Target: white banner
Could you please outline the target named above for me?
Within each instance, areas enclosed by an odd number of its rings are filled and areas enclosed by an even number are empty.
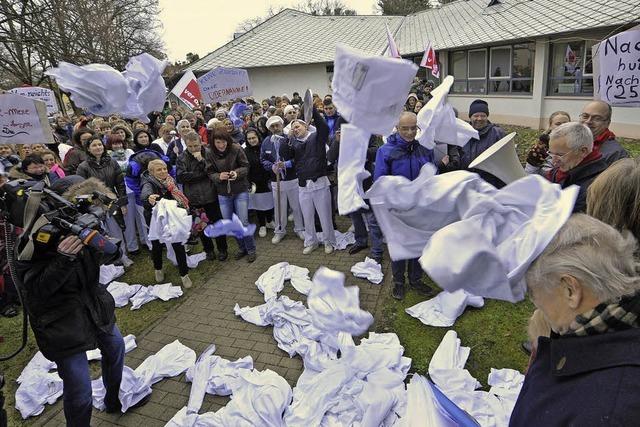
[[[18,87],[10,90],[8,92],[20,95],[28,98],[40,100],[46,103],[47,110],[47,114],[52,115],[60,111],[55,96],[54,92],[50,89],[43,88],[39,87]]]
[[[594,62],[593,66],[594,74],[594,98],[603,100],[613,106],[628,107],[640,107],[640,29],[636,28],[615,35],[593,46],[592,50]]]
[[[46,104],[42,101],[36,100],[15,94],[7,93],[5,94],[0,94],[0,144],[35,144],[40,143],[51,144],[55,142],[53,136],[46,112]]]
[[[218,67],[198,78],[198,83],[205,103],[210,103],[223,102],[228,100],[250,96],[252,92],[247,70],[242,69]]]

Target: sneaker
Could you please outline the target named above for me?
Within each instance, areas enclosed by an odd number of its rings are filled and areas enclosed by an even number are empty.
[[[297,236],[303,241],[305,240],[305,237],[304,232],[300,231],[296,232]]]
[[[404,298],[405,294],[405,288],[403,283],[395,283],[392,292],[392,297],[397,300],[401,300]]]
[[[355,228],[353,224],[348,228],[347,232],[355,232]]]
[[[289,222],[293,222],[294,221],[294,217],[293,214],[289,214],[288,216],[288,220]]]
[[[266,237],[267,233],[267,229],[266,226],[261,226],[259,229],[259,233],[258,233],[260,237]]]
[[[420,281],[413,283],[410,284],[411,289],[412,289],[426,296],[431,296],[435,294],[437,292],[433,288]]]
[[[151,394],[147,394],[147,395],[143,397],[140,401],[133,405],[129,407],[129,410],[138,408],[143,406],[149,402],[151,398]],[[105,408],[105,412],[110,414],[119,413],[121,414],[122,407],[120,402],[118,402],[117,406],[113,407],[107,407]]]
[[[269,229],[275,229],[276,227],[276,225],[274,221],[270,221],[272,222],[267,222],[266,224],[266,228]]]
[[[248,263],[252,263],[256,260],[257,256],[257,254],[255,253],[249,253],[247,256],[247,261]]]
[[[222,262],[222,261],[226,261],[228,257],[228,252],[226,251],[219,251],[218,254],[218,260]]]
[[[187,273],[187,275],[181,277],[182,284],[184,288],[189,289],[187,288],[191,288],[192,284],[192,282],[190,278]]]
[[[127,268],[133,265],[135,263],[125,255],[124,254],[121,258],[122,265],[126,268]]]
[[[334,249],[334,247],[330,244],[325,244],[324,246],[324,250],[325,254],[329,254],[333,253]]]
[[[318,248],[318,244],[316,243],[313,244],[304,248],[302,253],[306,255],[311,254],[314,250]]]
[[[286,236],[283,234],[275,234],[271,240],[272,244],[277,244]]]
[[[239,260],[246,256],[247,254],[248,253],[243,251],[239,251],[235,254],[234,258],[235,260]]]
[[[161,283],[163,280],[164,282],[165,276],[163,270],[155,270],[155,277],[156,283]]]

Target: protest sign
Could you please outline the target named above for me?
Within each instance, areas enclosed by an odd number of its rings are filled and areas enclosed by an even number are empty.
[[[192,71],[186,71],[182,77],[174,87],[171,92],[171,93],[175,95],[188,106],[193,109],[199,106],[202,97],[196,77]]]
[[[247,70],[242,69],[218,67],[198,78],[198,83],[205,102],[210,103],[222,102],[233,99],[250,96],[252,92]]]
[[[592,50],[594,63],[594,97],[604,101],[613,106],[628,107],[640,107],[640,29],[636,28],[613,36],[593,46]]]
[[[10,93],[0,94],[0,144],[33,144],[40,143],[51,144],[55,142],[53,136],[46,114],[46,104],[42,101],[37,100],[19,95]]]
[[[60,111],[55,96],[54,92],[50,89],[43,88],[39,87],[18,87],[8,91],[8,92],[20,95],[29,98],[40,100],[46,103],[47,110],[47,114],[52,115]]]

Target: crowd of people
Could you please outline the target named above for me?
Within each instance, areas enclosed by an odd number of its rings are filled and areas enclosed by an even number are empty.
[[[254,220],[259,232],[236,239],[239,249],[234,258],[254,262],[258,256],[256,238],[265,238],[272,229],[271,244],[276,245],[289,236],[300,239],[302,254],[310,254],[323,245],[325,254],[333,254],[336,244],[337,168],[343,119],[330,96],[314,95],[311,117],[304,117],[303,101],[296,91],[292,96],[273,96],[259,102],[250,98],[188,110],[171,101],[163,112],[151,113],[149,124],[124,120],[117,116],[103,117],[84,115],[75,118],[57,117],[52,125],[57,144],[49,146],[39,144],[16,147],[0,144],[0,161],[9,179],[22,178],[46,182],[47,186],[74,175],[100,180],[116,197],[119,209],[105,220],[108,234],[123,241],[122,265],[132,264],[128,256],[149,247],[157,282],[164,281],[162,243],[147,236],[154,207],[161,199],[174,200],[179,208],[187,210],[197,224],[212,224],[219,220],[238,218],[246,228]],[[619,234],[629,229],[636,238],[640,229],[638,165],[617,141],[610,127],[613,109],[601,100],[586,103],[576,122],[563,110],[551,114],[548,126],[526,156],[525,172],[541,175],[564,188],[576,184],[580,189],[574,209],[574,215],[528,272],[527,282],[538,311],[533,315],[530,331],[533,353],[530,374],[536,378],[525,383],[521,400],[526,396],[535,404],[516,405],[514,420],[542,419],[549,402],[544,393],[583,393],[595,380],[581,378],[570,384],[547,376],[551,369],[557,376],[569,358],[579,359],[582,345],[612,345],[611,357],[617,357],[625,366],[636,365],[625,354],[619,337],[638,340],[638,286],[635,238]],[[365,191],[381,176],[401,176],[414,181],[425,164],[433,164],[439,173],[470,169],[498,188],[506,184],[488,172],[468,168],[472,161],[507,134],[489,119],[489,103],[478,98],[469,105],[468,120],[480,137],[471,139],[462,147],[450,145],[439,152],[424,147],[415,139],[419,130],[416,113],[430,98],[433,82],[414,85],[393,134],[385,138],[375,135],[370,138],[365,167],[372,175],[363,183]],[[371,258],[382,264],[385,239],[371,209],[364,209],[350,214],[356,241],[348,250],[349,255],[369,249]],[[407,285],[427,296],[435,291],[422,281],[423,272],[417,259],[391,261],[394,299],[403,299]],[[194,225],[189,244],[200,238],[208,260],[223,262],[229,257],[227,238],[219,235],[214,241]],[[599,373],[600,368],[612,370],[620,381],[633,381],[616,362],[597,364],[588,360],[571,371],[596,376],[612,390],[617,387]],[[191,287],[185,243],[172,244],[184,288]],[[2,314],[8,317],[17,313],[11,287],[5,283]],[[574,341],[556,340],[563,335],[581,337]],[[628,397],[626,405],[638,405]],[[553,359],[562,352],[564,361]],[[564,411],[560,403],[553,410]],[[609,188],[620,190],[608,195]]]

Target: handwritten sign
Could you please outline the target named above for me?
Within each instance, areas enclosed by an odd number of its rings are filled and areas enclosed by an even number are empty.
[[[640,107],[640,29],[633,29],[613,36],[593,46],[594,70],[594,79],[595,85],[594,98],[603,100],[613,106],[630,107]]]
[[[200,101],[202,97],[195,75],[192,71],[187,71],[178,82],[172,90],[171,93],[178,97],[193,110],[200,105]]]
[[[55,142],[53,136],[52,131],[47,118],[46,109],[46,104],[41,101],[10,93],[0,94],[0,144],[33,144],[42,143],[49,144]]]
[[[49,89],[38,87],[19,87],[9,90],[8,92],[20,95],[29,98],[40,100],[46,103],[47,110],[47,114],[52,115],[60,111],[53,91]]]
[[[252,92],[247,70],[242,69],[218,67],[198,78],[198,83],[205,102],[210,103],[222,102],[227,100],[250,96]]]

